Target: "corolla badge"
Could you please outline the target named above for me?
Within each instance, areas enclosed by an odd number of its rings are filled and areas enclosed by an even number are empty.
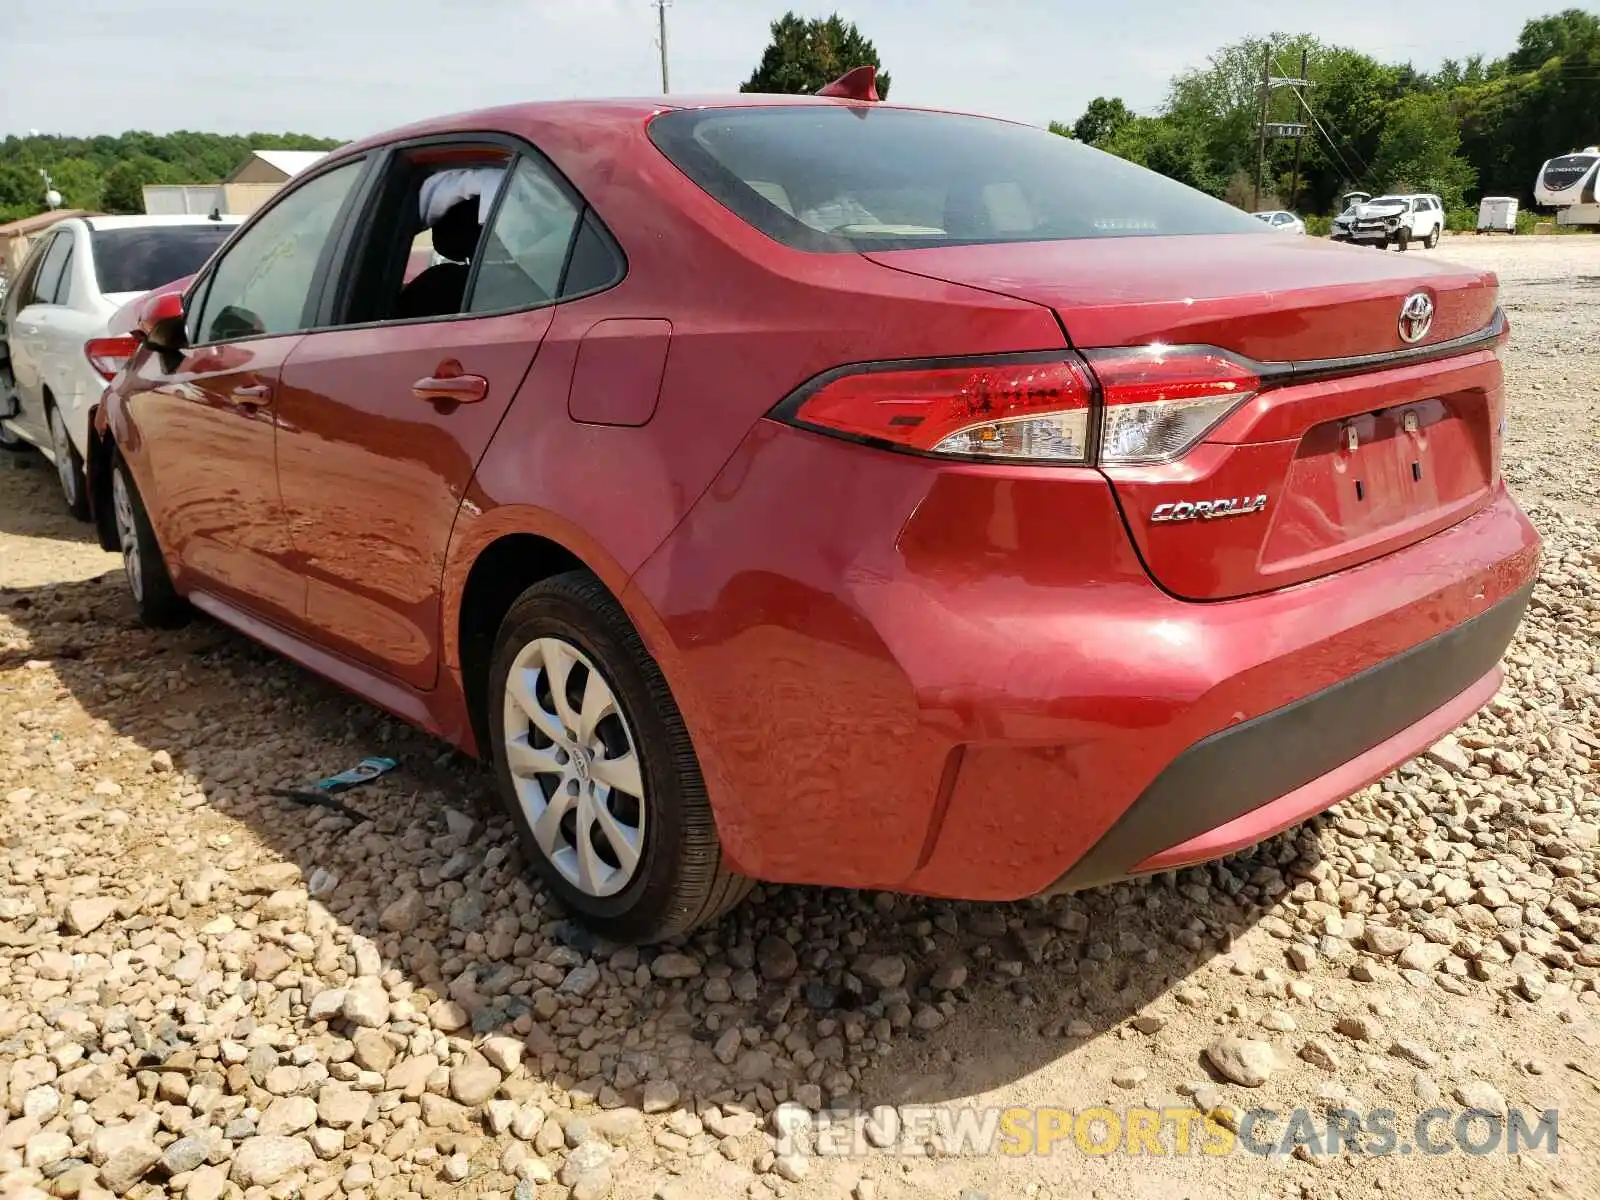
[[[1167,503],[1159,504],[1152,512],[1149,518],[1150,523],[1167,523],[1244,516],[1262,512],[1266,509],[1268,498],[1266,494],[1253,495],[1204,501]]]
[[[1403,341],[1409,344],[1418,342],[1425,337],[1431,328],[1435,310],[1432,298],[1425,292],[1416,292],[1406,297],[1400,312],[1398,324],[1399,333]]]

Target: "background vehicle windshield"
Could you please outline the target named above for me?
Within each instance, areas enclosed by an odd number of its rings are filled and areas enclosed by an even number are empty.
[[[235,225],[209,222],[205,224],[132,227],[94,230],[91,236],[95,269],[100,291],[105,294],[146,291],[198,271],[235,229]]]
[[[649,126],[653,142],[690,178],[747,222],[786,245],[808,250],[847,251],[1128,236],[1271,233],[1251,215],[1151,171],[1044,130],[997,120],[899,109],[829,106],[681,110],[660,116]]]

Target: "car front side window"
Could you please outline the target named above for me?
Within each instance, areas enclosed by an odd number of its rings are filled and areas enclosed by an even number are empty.
[[[197,344],[297,332],[308,326],[307,313],[315,271],[342,210],[363,169],[362,160],[341,165],[299,186],[270,209],[224,255],[198,295],[204,296],[191,335]]]
[[[34,284],[40,269],[42,261],[48,249],[46,243],[39,243],[32,248],[24,262],[21,270],[12,283],[6,294],[9,309],[14,312],[32,302]]]

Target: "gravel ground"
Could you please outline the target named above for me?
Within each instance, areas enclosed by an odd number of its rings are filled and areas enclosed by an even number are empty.
[[[807,889],[761,889],[723,924],[675,946],[644,950],[597,944],[531,885],[481,769],[208,621],[162,635],[136,628],[115,564],[57,509],[52,475],[42,462],[7,457],[0,470],[0,1196],[354,1197],[798,1198],[1538,1196],[1600,1195],[1600,351],[1600,239],[1449,239],[1436,254],[1498,268],[1514,325],[1507,473],[1548,542],[1544,571],[1498,698],[1455,736],[1325,817],[1212,867],[1053,901],[989,907]],[[1488,1154],[1084,1154],[1067,1140],[1050,1158],[969,1152],[917,1124],[923,1106],[1163,1107],[1238,1125],[1240,1110],[1264,1105],[1281,1115],[1253,1126],[1258,1143],[1291,1130],[1293,1109],[1394,1109],[1402,1136],[1423,1109],[1559,1109],[1559,1153]],[[265,792],[352,765],[369,752],[395,755],[403,768],[347,797],[354,814],[300,806]],[[866,1146],[848,1158],[806,1153],[841,1130],[814,1113],[853,1107]]]

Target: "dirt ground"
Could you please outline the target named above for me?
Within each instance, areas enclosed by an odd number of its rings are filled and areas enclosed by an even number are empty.
[[[159,635],[136,626],[118,568],[65,513],[43,460],[0,455],[0,1196],[354,1197],[515,1195],[520,1200],[1047,1198],[1600,1196],[1600,237],[1480,238],[1450,237],[1432,255],[1497,269],[1512,322],[1506,475],[1547,542],[1542,576],[1495,702],[1427,755],[1315,821],[1214,866],[1040,903],[972,905],[813,889],[763,888],[724,922],[675,946],[639,950],[600,943],[569,922],[530,879],[481,768],[207,620]],[[400,758],[401,769],[348,797],[355,816],[275,800],[266,789],[340,770],[375,752]],[[1507,1154],[1510,1128],[1555,1110],[1559,1141]],[[1332,1109],[1358,1114],[1365,1149],[1322,1152]],[[1415,1143],[1418,1116],[1431,1110],[1433,1149]],[[1163,1153],[1128,1130],[1146,1119]],[[1395,1152],[1371,1144],[1388,1120]],[[1460,1126],[1481,1155],[1451,1141]]]

